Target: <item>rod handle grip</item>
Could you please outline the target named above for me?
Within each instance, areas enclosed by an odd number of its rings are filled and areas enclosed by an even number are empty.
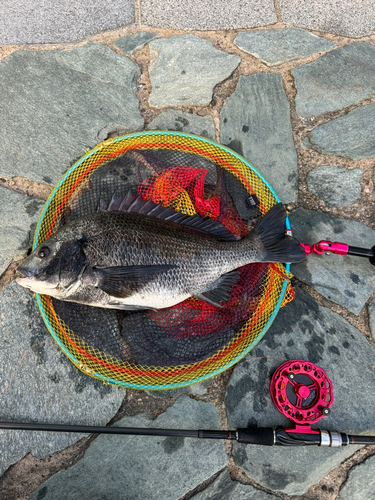
[[[252,428],[245,428],[237,430],[237,441],[241,443],[259,445],[274,446],[274,431],[272,427],[257,428],[256,427]]]

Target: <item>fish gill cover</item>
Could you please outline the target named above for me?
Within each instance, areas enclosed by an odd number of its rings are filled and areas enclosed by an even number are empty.
[[[266,332],[280,307],[293,298],[288,269],[281,264],[255,263],[240,268],[240,278],[232,289],[229,302],[221,309],[196,298],[192,298],[167,309],[139,311],[107,310],[59,300],[36,294],[37,302],[49,330],[59,345],[77,367],[89,375],[114,384],[146,389],[166,389],[192,384],[213,376],[232,365],[248,352]],[[191,135],[172,132],[142,132],[105,141],[78,161],[59,182],[46,204],[40,218],[34,240],[34,248],[67,222],[81,216],[97,212],[98,206],[107,209],[115,193],[118,200],[129,192],[185,214],[209,217],[219,222],[233,234],[242,238],[262,215],[278,202],[277,196],[255,169],[237,154],[214,142]]]

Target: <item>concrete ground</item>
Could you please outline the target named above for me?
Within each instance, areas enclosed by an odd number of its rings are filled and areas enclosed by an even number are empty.
[[[191,1],[119,0],[88,2],[60,0],[49,5],[4,1],[0,7],[0,215],[0,421],[14,420],[144,427],[228,428],[287,425],[286,420],[273,406],[268,390],[270,378],[277,366],[287,359],[304,359],[323,367],[332,381],[335,398],[331,415],[319,423],[322,428],[357,434],[375,434],[375,379],[375,268],[365,259],[340,256],[312,256],[292,268],[295,299],[281,310],[263,340],[235,367],[212,379],[185,389],[158,393],[104,385],[78,371],[58,348],[44,325],[33,296],[14,282],[15,269],[30,249],[35,226],[45,200],[62,175],[87,150],[108,137],[145,129],[181,130],[214,139],[242,154],[270,183],[288,209],[294,234],[300,241],[311,244],[325,238],[371,249],[375,242],[374,206],[375,126],[375,6],[369,1],[268,0],[195,2]],[[218,442],[146,438],[81,436],[0,431],[0,500],[47,499],[237,499],[370,500],[375,498],[375,446],[329,449],[273,449]],[[232,198],[241,215],[241,199]]]

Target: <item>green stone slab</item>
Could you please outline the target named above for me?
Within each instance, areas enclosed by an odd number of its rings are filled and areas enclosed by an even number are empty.
[[[342,488],[338,496],[338,500],[371,500],[374,498],[375,484],[375,456],[370,456],[363,462],[355,466],[349,471],[349,475]]]
[[[341,207],[348,206],[360,199],[361,193],[361,188],[360,181],[363,175],[363,171],[357,168],[349,170],[343,167],[323,166],[316,168],[308,173],[307,178],[308,189],[325,202],[328,207]]]
[[[214,482],[201,492],[194,496],[194,500],[275,500],[274,496],[256,488],[251,485],[246,485],[231,479],[228,469],[225,469]]]
[[[375,46],[367,42],[355,42],[332,51],[324,55],[320,58],[308,64],[299,66],[292,71],[297,91],[295,100],[297,114],[302,117],[308,118],[332,111],[336,111],[371,97],[375,94]]]
[[[150,106],[160,107],[184,105],[206,106],[210,103],[215,85],[228,78],[240,62],[240,56],[228,54],[213,47],[212,42],[190,34],[185,35],[178,35],[151,41],[149,45],[152,59],[149,69],[152,89],[149,99]]]
[[[153,120],[147,127],[148,130],[167,130],[178,131],[187,133],[191,133],[214,140],[215,138],[215,128],[213,120],[211,116],[200,116],[192,113],[188,113],[178,110],[169,109],[164,111]]]
[[[286,29],[277,29],[242,32],[238,34],[234,42],[239,48],[264,61],[267,65],[274,66],[289,61],[308,56],[316,52],[325,51],[337,47],[334,43],[319,37],[299,28],[288,28]]]
[[[85,498],[92,500],[110,499],[153,500],[178,500],[197,486],[225,467],[228,462],[223,440],[202,440],[191,438],[135,436],[117,435],[111,436],[101,435],[91,445],[82,459],[70,469],[59,471],[30,495],[30,500],[73,500]],[[191,399],[187,396],[182,396],[163,414],[152,420],[145,414],[122,418],[115,426],[130,427],[192,429],[220,429],[220,421],[213,404]]]
[[[290,116],[290,110],[280,74],[257,73],[250,76],[242,76],[239,81],[235,92],[226,100],[221,113],[221,142],[246,158],[266,179],[284,203],[295,201],[297,197],[297,156],[294,146]]]
[[[375,130],[375,104],[357,107],[345,115],[318,126],[310,132],[303,142],[304,146],[315,150],[321,153],[344,156],[354,160],[375,157],[375,144],[374,140]]]
[[[142,129],[144,122],[138,109],[139,103],[136,94],[136,87],[140,74],[140,67],[125,57],[118,55],[108,47],[98,43],[88,43],[72,50],[35,52],[29,51],[19,51],[12,54],[0,63],[0,89],[1,101],[0,106],[2,139],[0,145],[0,152],[3,160],[0,166],[0,174],[9,177],[17,175],[41,182],[56,183],[67,169],[90,148],[94,147],[100,141],[98,134],[108,123],[121,122],[128,132]]]
[[[147,32],[140,32],[133,35],[129,35],[124,37],[119,38],[113,42],[123,52],[128,56],[132,55],[137,51],[144,47],[147,43],[156,38],[160,37],[161,35],[157,33]]]

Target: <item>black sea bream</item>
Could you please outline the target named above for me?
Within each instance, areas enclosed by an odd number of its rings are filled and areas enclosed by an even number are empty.
[[[274,205],[245,238],[238,240],[220,224],[210,219],[204,219],[199,216],[188,216],[138,198],[132,200],[126,211],[104,211],[78,218],[68,223],[37,247],[27,259],[19,266],[17,283],[36,292],[49,295],[64,301],[71,301],[93,306],[128,310],[147,309],[159,309],[172,306],[190,297],[197,297],[220,308],[229,299],[231,290],[239,276],[237,268],[253,262],[298,262],[304,259],[305,253],[297,241],[285,234],[285,210],[281,204]]]

